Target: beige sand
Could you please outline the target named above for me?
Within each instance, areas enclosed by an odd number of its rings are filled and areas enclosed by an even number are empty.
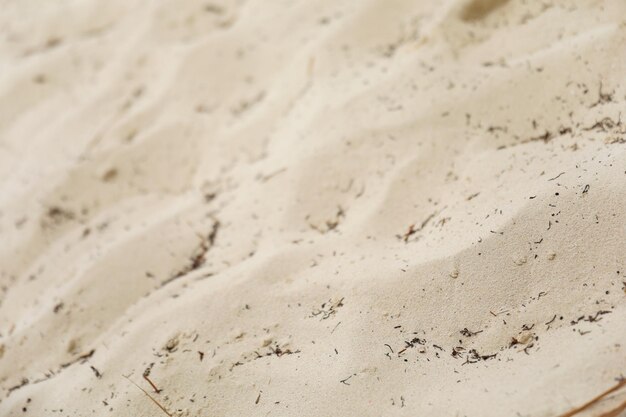
[[[616,384],[626,371],[626,3],[622,1],[412,0],[52,1],[2,1],[0,57],[0,286],[0,416],[365,416],[559,416]],[[598,416],[626,402],[626,389],[616,391],[578,415]],[[164,407],[164,413],[134,382]]]

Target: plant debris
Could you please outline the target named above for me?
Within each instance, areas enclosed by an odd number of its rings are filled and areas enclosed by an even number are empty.
[[[320,317],[320,320],[325,320],[336,314],[338,308],[342,307],[343,305],[344,296],[342,298],[336,301],[330,300],[322,304],[320,308],[313,310],[310,317]]]

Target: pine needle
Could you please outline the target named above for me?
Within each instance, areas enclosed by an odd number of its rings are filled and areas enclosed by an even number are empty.
[[[626,401],[620,405],[616,408],[600,415],[600,416],[597,417],[619,417],[619,416],[622,412],[626,410]]]
[[[165,407],[158,402],[155,398],[133,381],[129,378],[123,374],[124,378],[125,378],[139,389],[147,396],[151,399],[151,401],[155,403],[168,417],[173,417],[173,415],[169,413]]]
[[[602,393],[586,403],[581,406],[574,409],[566,413],[559,416],[560,417],[571,417],[585,410],[593,405],[597,403],[605,397],[621,388],[626,385],[626,379],[622,379],[616,385]],[[622,411],[626,408],[626,402],[616,409],[611,411],[607,414],[603,414],[603,415],[599,417],[616,417]]]

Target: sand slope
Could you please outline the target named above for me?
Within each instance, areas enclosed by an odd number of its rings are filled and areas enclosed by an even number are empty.
[[[166,415],[131,380],[153,395],[174,416],[558,416],[610,387],[626,374],[626,97],[626,4],[620,0],[563,2],[487,0],[416,1],[402,0],[316,1],[33,1],[2,1],[0,49],[0,416]],[[597,416],[626,400],[626,392],[617,392],[582,415]],[[144,374],[163,391],[154,394]]]

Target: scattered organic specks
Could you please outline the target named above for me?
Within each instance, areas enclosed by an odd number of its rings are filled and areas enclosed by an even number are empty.
[[[350,385],[347,381],[354,376],[354,374],[349,376],[348,377],[341,380],[340,381],[342,384],[346,385]]]

